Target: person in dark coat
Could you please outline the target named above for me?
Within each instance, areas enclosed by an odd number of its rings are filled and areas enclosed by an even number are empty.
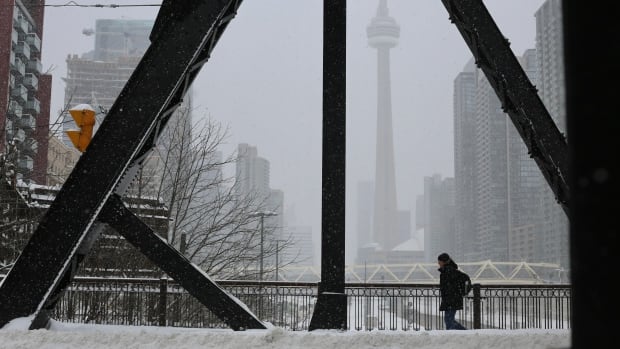
[[[463,298],[459,284],[461,281],[460,273],[458,270],[458,266],[447,253],[443,253],[438,256],[438,261],[440,276],[440,294],[441,296],[440,311],[444,311],[444,318],[447,331],[448,330],[466,330],[465,327],[455,320],[456,310],[463,310]]]

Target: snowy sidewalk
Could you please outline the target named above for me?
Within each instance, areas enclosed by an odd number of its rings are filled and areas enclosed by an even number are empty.
[[[435,331],[404,332],[400,331],[356,331],[344,332],[328,330],[292,332],[273,327],[267,330],[252,330],[237,332],[231,330],[118,326],[69,324],[54,322],[50,330],[41,330],[31,331],[25,330],[29,323],[28,319],[17,319],[0,330],[0,349],[36,348],[41,349],[154,349],[158,348],[191,349],[216,348],[220,349],[239,348],[306,348],[339,349],[347,348],[362,349],[370,348],[479,349],[523,348],[532,349],[557,349],[570,347],[570,330],[503,330]]]

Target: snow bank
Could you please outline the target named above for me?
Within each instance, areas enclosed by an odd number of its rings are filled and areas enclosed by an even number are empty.
[[[179,349],[216,348],[220,349],[245,348],[310,348],[333,349],[351,348],[358,349],[374,348],[477,349],[525,348],[530,349],[557,349],[570,347],[570,330],[502,330],[436,331],[349,331],[321,330],[309,332],[292,332],[271,326],[266,330],[252,330],[237,332],[231,330],[175,328],[169,327],[144,327],[71,324],[54,322],[49,330],[27,331],[31,319],[17,319],[0,330],[0,348],[5,349],[31,348],[48,349],[139,349],[170,348]]]

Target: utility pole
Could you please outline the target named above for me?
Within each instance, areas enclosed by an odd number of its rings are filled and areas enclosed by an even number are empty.
[[[259,281],[262,282],[263,280],[263,276],[264,254],[264,216],[277,216],[277,213],[272,211],[257,211],[250,213],[250,217],[260,217],[260,250],[259,263],[260,261],[259,268]]]
[[[264,252],[264,220],[265,216],[276,216],[277,213],[270,211],[255,211],[248,216],[253,217],[260,217],[260,251],[259,262],[260,260],[259,269],[259,305],[258,314],[259,318],[262,318],[262,306],[263,308],[262,294],[263,284],[262,286],[263,278]]]

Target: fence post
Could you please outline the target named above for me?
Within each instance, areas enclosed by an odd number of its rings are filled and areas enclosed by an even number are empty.
[[[159,307],[158,305],[159,311],[159,326],[166,326],[167,303],[167,291],[168,279],[164,277],[160,279],[160,288]]]
[[[473,287],[473,321],[474,329],[481,329],[481,285],[479,284],[474,284]]]

